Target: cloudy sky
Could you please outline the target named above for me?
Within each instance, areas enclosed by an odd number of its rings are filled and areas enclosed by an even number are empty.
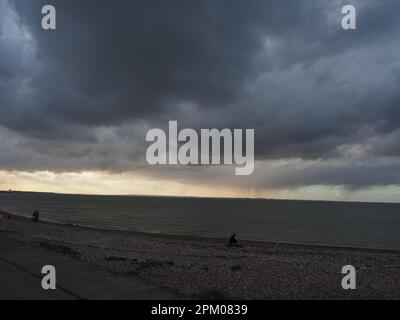
[[[400,201],[400,2],[396,0],[300,0],[206,0],[200,1],[166,0],[84,0],[0,0],[0,188],[7,189],[76,193],[228,196],[373,201]],[[219,166],[149,166],[145,160],[147,131],[152,128],[166,128],[169,120],[177,120],[180,128],[254,128],[256,135],[255,149],[256,165],[254,175],[235,177],[233,167]],[[357,31],[344,31],[341,27],[341,7],[351,3],[357,7]],[[57,31],[41,30],[41,7],[50,3],[57,8]]]

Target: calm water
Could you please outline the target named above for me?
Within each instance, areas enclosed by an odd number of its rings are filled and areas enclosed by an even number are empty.
[[[96,196],[20,193],[0,193],[0,209],[12,213],[29,216],[36,207],[40,208],[42,218],[67,223],[158,233],[227,237],[235,231],[239,238],[274,241],[281,237],[290,242],[337,245],[363,247],[400,249],[400,204],[381,204],[293,201],[225,199],[168,198],[156,197]]]

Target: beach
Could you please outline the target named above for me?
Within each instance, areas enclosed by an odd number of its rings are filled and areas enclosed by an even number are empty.
[[[34,223],[26,218],[10,215],[10,219],[0,219],[0,234],[6,237],[73,257],[84,263],[100,267],[133,280],[137,279],[171,292],[188,299],[400,299],[400,252],[392,250],[359,249],[306,245],[280,244],[257,241],[240,241],[240,233],[237,238],[243,247],[227,247],[227,239],[167,235],[111,230],[45,222]],[[341,270],[344,265],[353,265],[357,271],[357,290],[344,290],[341,285],[342,277]],[[93,278],[94,283],[102,280]]]

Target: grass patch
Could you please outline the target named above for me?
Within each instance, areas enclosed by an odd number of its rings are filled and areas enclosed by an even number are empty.
[[[230,268],[232,272],[236,272],[242,270],[242,267],[239,265],[233,265],[235,266],[231,266],[231,268]]]
[[[109,262],[115,262],[119,261],[123,262],[127,261],[127,258],[121,257],[109,256],[111,257],[106,257],[102,259]]]
[[[131,262],[135,265],[138,265],[139,267],[144,269],[160,267],[167,266],[172,266],[175,264],[174,261],[170,260],[166,261],[162,261],[148,260],[140,262],[141,261],[134,260]]]
[[[140,269],[135,269],[130,271],[129,270],[128,275],[133,277],[138,275],[142,272],[141,271]]]
[[[45,241],[38,242],[41,247],[55,252],[64,254],[69,255],[76,256],[80,253],[67,246],[56,244]]]
[[[175,264],[174,261],[170,260],[165,262],[168,266],[173,266]]]
[[[165,266],[169,266],[170,267],[176,264],[172,260],[166,261],[160,261],[148,260],[140,262],[135,259],[133,261],[132,259],[132,264],[136,267],[127,273],[131,276],[136,276],[147,270],[154,268],[160,268]]]
[[[213,288],[215,289],[208,289],[200,292],[197,297],[198,298],[201,300],[227,300],[227,296],[226,295],[222,290]]]
[[[141,264],[143,268],[153,268],[162,267],[165,263],[162,261],[157,261],[150,260],[140,263]]]

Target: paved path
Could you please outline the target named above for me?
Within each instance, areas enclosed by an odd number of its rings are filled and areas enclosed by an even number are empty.
[[[0,233],[0,300],[11,299],[104,299],[127,299],[140,300],[149,299],[158,300],[175,299],[179,297],[171,293],[149,285],[137,280],[112,273],[103,268],[83,262],[68,256],[56,253],[40,247],[28,244],[11,239],[4,234]],[[44,265],[53,265],[56,269],[57,290],[44,291],[41,286],[41,270]]]

